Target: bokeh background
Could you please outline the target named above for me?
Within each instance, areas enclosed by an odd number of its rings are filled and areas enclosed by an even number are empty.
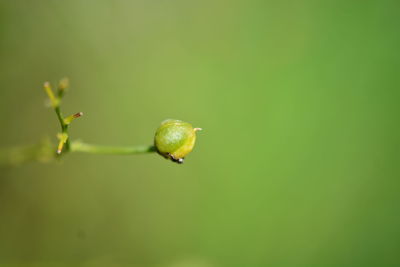
[[[81,111],[86,114],[72,125],[71,136],[93,143],[122,145],[151,144],[156,127],[166,118],[182,119],[203,128],[194,151],[183,165],[173,164],[154,154],[135,156],[68,155],[62,162],[46,164],[31,163],[18,167],[0,168],[0,266],[127,266],[148,267],[369,266],[400,266],[400,155],[399,124],[400,106],[400,32],[399,1],[244,1],[205,0],[201,1],[115,1],[85,0],[55,1],[1,0],[0,8],[0,147],[34,143],[47,135],[54,141],[59,127],[54,112],[46,106],[42,83],[47,80],[54,82],[65,76],[71,79],[71,87],[62,106],[66,114]]]

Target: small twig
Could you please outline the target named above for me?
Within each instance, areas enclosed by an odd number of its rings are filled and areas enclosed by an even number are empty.
[[[44,88],[50,100],[51,104],[54,109],[60,124],[61,128],[61,132],[62,133],[58,134],[59,142],[57,149],[57,154],[62,154],[64,146],[67,153],[70,149],[70,139],[68,133],[69,124],[76,118],[82,116],[82,112],[77,113],[66,118],[63,117],[60,106],[62,98],[69,85],[69,81],[66,77],[59,82],[57,89],[57,98],[54,94],[49,82],[44,82]]]
[[[79,141],[75,141],[71,143],[71,152],[80,152],[94,154],[103,154],[124,155],[128,155],[144,153],[156,152],[156,150],[154,146],[107,146],[95,145],[87,144]]]
[[[55,112],[60,125],[61,131],[57,136],[59,141],[56,147],[47,139],[39,144],[0,150],[0,165],[17,165],[31,161],[48,162],[68,152],[78,152],[94,154],[116,154],[127,155],[143,153],[156,152],[154,146],[138,146],[118,147],[91,145],[79,141],[71,142],[69,134],[69,127],[72,122],[83,115],[82,111],[64,118],[61,108],[62,99],[69,86],[69,80],[64,77],[59,83],[55,94],[49,81],[44,83],[44,89],[50,101],[51,105]]]
[[[194,134],[202,128],[193,128],[191,124],[178,120],[165,120],[156,131],[154,145],[140,146],[105,146],[89,144],[78,141],[72,142],[68,131],[71,124],[74,120],[82,116],[82,112],[76,113],[64,118],[61,108],[62,99],[69,86],[69,80],[65,78],[59,82],[56,92],[53,92],[50,82],[44,82],[44,89],[55,112],[62,131],[57,134],[58,140],[58,144],[55,146],[47,139],[39,144],[0,150],[0,165],[17,165],[31,161],[48,162],[57,158],[69,152],[77,152],[95,154],[122,155],[131,155],[156,152],[166,158],[178,163],[182,163],[186,155],[192,151],[196,138]]]

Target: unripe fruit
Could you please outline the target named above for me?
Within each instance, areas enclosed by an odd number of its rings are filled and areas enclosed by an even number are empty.
[[[160,126],[157,130],[155,136],[154,144],[156,148],[158,153],[166,158],[178,163],[182,163],[187,154],[191,152],[194,146],[196,138],[196,131],[201,130],[200,128],[193,128],[191,124],[178,120],[174,120],[170,119],[162,122]]]

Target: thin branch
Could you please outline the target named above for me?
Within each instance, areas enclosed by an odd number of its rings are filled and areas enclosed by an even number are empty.
[[[144,146],[129,146],[123,147],[119,146],[104,146],[88,144],[78,141],[70,142],[70,137],[68,133],[69,125],[77,118],[78,118],[84,114],[82,112],[76,113],[65,118],[64,117],[61,110],[61,101],[67,88],[69,87],[69,80],[65,78],[59,82],[56,94],[53,91],[49,82],[44,82],[44,89],[56,114],[62,131],[57,136],[59,140],[57,147],[55,146],[47,139],[35,145],[16,147],[0,150],[0,165],[18,165],[29,162],[48,162],[60,157],[60,153],[65,154],[68,152],[77,152],[95,154],[124,155],[129,155],[156,152],[156,148],[152,145]]]
[[[79,141],[75,141],[71,143],[71,152],[80,152],[94,154],[99,154],[122,155],[131,155],[136,154],[156,152],[156,150],[154,146],[143,146],[145,145],[139,146],[107,146],[87,144]]]

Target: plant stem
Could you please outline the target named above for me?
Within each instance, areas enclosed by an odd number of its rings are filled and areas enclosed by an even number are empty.
[[[104,154],[123,155],[127,155],[156,152],[156,150],[154,146],[147,146],[143,145],[139,146],[106,146],[87,144],[79,141],[75,141],[71,143],[70,152],[80,152],[94,154]]]
[[[65,124],[63,114],[62,116],[61,110],[59,106],[58,106],[54,108],[61,127],[62,133],[64,133],[68,135],[68,126],[69,125]],[[70,138],[68,138],[65,144],[65,151],[67,151],[67,153],[70,149]],[[59,94],[60,97],[62,97],[62,94]]]
[[[82,116],[82,112],[76,113],[65,118],[62,113],[60,105],[66,89],[67,89],[69,84],[68,79],[64,78],[59,83],[57,90],[57,94],[55,95],[49,82],[44,82],[44,88],[54,109],[61,127],[61,131],[58,135],[59,142],[57,148],[47,139],[45,139],[41,142],[34,145],[14,147],[0,150],[0,165],[19,165],[28,162],[48,162],[53,160],[59,158],[65,154],[73,152],[77,152],[95,154],[124,155],[129,155],[156,152],[155,147],[151,145],[147,146],[129,146],[125,147],[119,146],[103,146],[88,144],[78,141],[70,141],[70,137],[68,133],[69,125],[73,120]]]
[[[0,149],[0,166],[8,166],[6,165],[15,166],[30,162],[41,162],[46,163],[54,160],[60,157],[60,155],[56,154],[54,145],[50,143],[49,139],[44,139],[43,141],[35,145],[22,146],[5,149]],[[93,154],[122,155],[127,155],[142,154],[156,152],[155,146],[150,145],[126,146],[107,146],[87,144],[80,141],[71,142],[69,153],[76,153],[74,152]]]

